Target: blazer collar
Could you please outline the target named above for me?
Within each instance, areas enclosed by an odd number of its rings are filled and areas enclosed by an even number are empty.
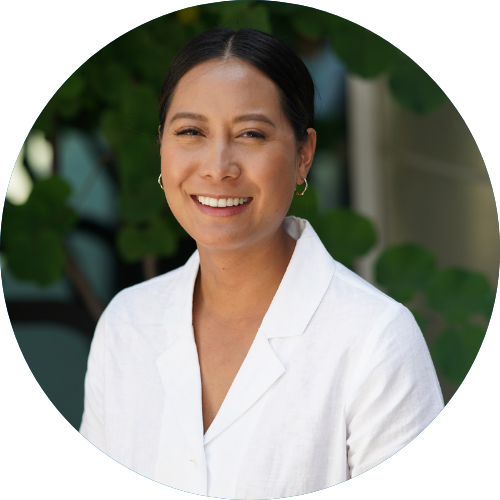
[[[196,251],[184,266],[178,270],[169,299],[165,305],[164,326],[167,333],[167,349],[156,361],[167,395],[181,429],[199,464],[203,459],[203,446],[219,434],[254,404],[286,371],[270,345],[269,339],[277,337],[292,337],[303,333],[326,292],[335,272],[335,263],[308,222],[294,217],[285,219],[285,229],[297,241],[295,249],[282,281],[257,333],[256,337],[217,415],[204,437],[202,420],[200,371],[192,324],[192,305],[194,285],[199,267],[199,255]]]
[[[288,267],[259,330],[269,339],[276,337],[288,337],[302,334],[324,295],[334,275],[336,263],[327,251],[308,221],[294,217],[286,217],[285,222],[285,229],[296,241],[296,246]],[[171,289],[175,292],[170,294],[165,306],[163,324],[166,331],[175,336],[192,335],[192,307],[194,286],[199,268],[199,254],[196,250],[185,265],[176,271],[176,280]]]
[[[336,264],[319,239],[317,235],[308,221],[294,217],[286,217],[285,222],[285,229],[297,241],[295,249],[284,276],[267,313],[264,318],[260,330],[268,339],[276,337],[289,337],[302,334],[326,292],[335,272]]]

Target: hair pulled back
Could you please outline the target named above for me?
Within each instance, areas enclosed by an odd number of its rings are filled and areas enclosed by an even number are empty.
[[[203,62],[213,59],[221,59],[238,58],[254,66],[271,79],[277,86],[282,110],[289,120],[298,143],[304,142],[308,136],[306,128],[314,128],[314,85],[308,70],[303,62],[288,45],[275,36],[252,29],[244,29],[237,31],[225,28],[216,28],[199,34],[183,46],[173,59],[167,71],[160,94],[159,103],[160,137],[163,133],[166,116],[179,80],[193,67]]]

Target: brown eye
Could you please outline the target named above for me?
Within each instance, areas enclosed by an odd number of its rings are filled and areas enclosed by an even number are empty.
[[[200,135],[199,131],[196,130],[192,128],[187,128],[189,129],[186,129],[176,132],[176,135],[190,135],[188,136]]]
[[[252,138],[265,139],[265,135],[259,132],[253,131],[248,131],[241,135]]]

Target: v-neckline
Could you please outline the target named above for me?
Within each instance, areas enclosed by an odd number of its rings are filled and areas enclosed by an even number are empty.
[[[192,322],[192,311],[194,286],[199,267],[199,256],[196,251],[183,268],[178,271],[178,278],[172,287],[176,297],[166,303],[164,319],[165,328],[168,334],[166,351],[156,361],[171,407],[190,446],[199,454],[203,453],[203,445],[211,441],[257,401],[286,370],[272,349],[269,340],[274,337],[288,337],[302,334],[334,275],[335,263],[324,247],[313,246],[317,236],[306,221],[291,218],[288,222],[289,234],[297,238],[296,247],[281,283],[266,313],[248,352],[229,389],[216,415],[205,433],[203,423],[201,377],[199,360]],[[302,296],[304,278],[313,281],[316,285],[306,298]],[[317,260],[323,261],[323,267],[318,266]],[[297,315],[297,303],[301,308]]]

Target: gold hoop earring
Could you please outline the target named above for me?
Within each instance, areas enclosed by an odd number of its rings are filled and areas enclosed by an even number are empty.
[[[160,173],[158,180],[158,184],[159,184],[162,190],[164,190],[164,188],[162,182],[162,174]]]
[[[297,195],[302,196],[306,191],[308,187],[307,179],[300,177],[304,182],[305,183],[305,187],[303,191],[299,193],[296,189],[294,192],[296,196]]]

